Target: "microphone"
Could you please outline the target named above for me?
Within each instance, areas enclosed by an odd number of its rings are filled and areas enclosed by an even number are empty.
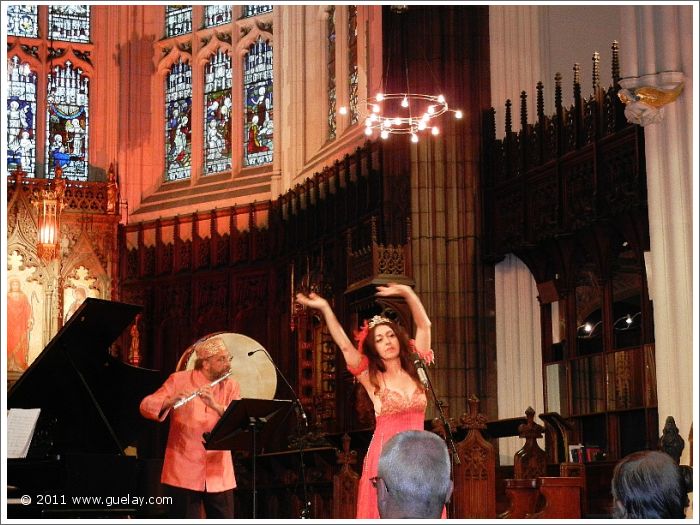
[[[417,374],[421,382],[426,389],[430,388],[429,387],[429,383],[427,375],[424,364],[420,357],[417,353],[413,353],[413,362],[416,369]]]
[[[264,352],[269,361],[272,363],[277,372],[289,389],[296,399],[295,403],[303,419],[306,428],[308,428],[308,421],[307,416],[301,403],[290,383],[288,381],[269,354],[264,348],[260,348],[255,350],[247,352],[247,354],[249,357],[260,351]]]

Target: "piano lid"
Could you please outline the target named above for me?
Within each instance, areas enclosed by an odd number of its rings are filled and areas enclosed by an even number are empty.
[[[153,370],[131,366],[109,355],[109,347],[134,319],[141,310],[140,306],[92,298],[87,298],[8,392],[7,408],[42,408],[41,420],[49,421],[52,428],[52,450],[55,454],[78,452],[111,453],[122,454],[125,447],[133,443],[143,423],[138,407],[142,398],[156,390],[160,384],[160,374]]]

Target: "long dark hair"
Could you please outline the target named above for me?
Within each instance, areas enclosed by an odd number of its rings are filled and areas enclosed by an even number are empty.
[[[386,371],[386,366],[376,349],[374,341],[374,333],[377,327],[381,325],[388,325],[394,332],[398,338],[400,349],[399,355],[401,367],[414,381],[419,388],[424,389],[411,358],[411,348],[409,336],[404,328],[392,321],[384,323],[381,323],[370,329],[367,336],[364,341],[362,350],[368,358],[369,365],[368,369],[370,381],[375,388],[375,395],[382,389],[379,383],[379,374]]]

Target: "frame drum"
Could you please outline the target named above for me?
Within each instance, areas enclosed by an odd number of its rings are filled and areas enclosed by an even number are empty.
[[[276,391],[277,383],[277,374],[274,366],[260,343],[251,338],[241,334],[228,332],[219,332],[202,337],[184,351],[177,364],[176,371],[193,369],[196,360],[195,345],[213,337],[221,337],[231,357],[231,376],[239,383],[241,398],[267,399],[273,399]],[[248,353],[257,350],[262,350],[249,356]]]

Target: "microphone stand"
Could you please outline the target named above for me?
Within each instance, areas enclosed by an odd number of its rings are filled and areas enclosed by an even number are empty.
[[[432,394],[435,406],[437,407],[445,432],[445,439],[451,453],[454,465],[458,465],[461,463],[454,441],[451,428],[446,418],[442,408],[442,403],[438,399],[423,361],[417,353],[413,353],[413,358],[419,378],[423,384]]]
[[[304,445],[304,440],[302,437],[301,421],[303,421],[306,430],[308,433],[308,419],[300,400],[291,385],[269,354],[263,347],[256,350],[248,352],[249,357],[258,352],[262,351],[273,365],[279,375],[287,386],[294,398],[294,404],[297,422],[297,430],[299,447],[300,467],[303,491],[304,503],[301,513],[301,519],[310,518],[310,501],[308,495],[305,471],[304,457],[303,453]]]

